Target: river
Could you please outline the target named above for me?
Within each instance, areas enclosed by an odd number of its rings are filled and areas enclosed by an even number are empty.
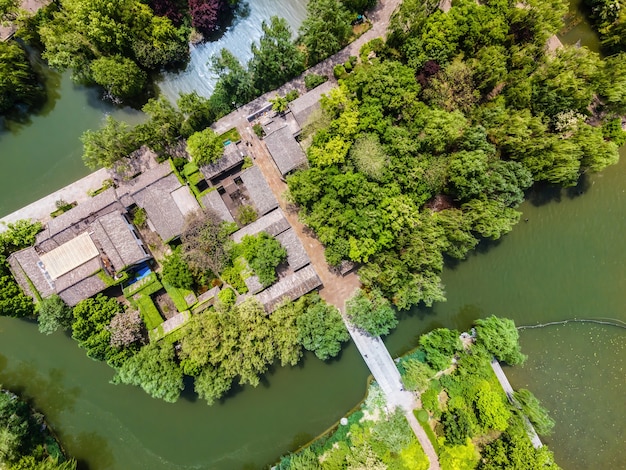
[[[347,412],[364,394],[367,369],[351,343],[337,360],[325,364],[308,354],[298,367],[274,369],[258,388],[242,387],[212,408],[200,403],[189,393],[175,405],[152,399],[134,387],[111,385],[112,369],[91,360],[65,334],[39,335],[35,323],[0,317],[0,383],[25,394],[47,415],[69,451],[90,469],[239,469],[261,467],[320,432]],[[464,329],[477,317],[495,314],[511,317],[520,325],[572,318],[615,318],[626,322],[626,237],[626,191],[623,184],[626,173],[626,152],[623,148],[621,163],[585,180],[585,184],[572,191],[537,191],[521,206],[524,220],[498,243],[484,244],[468,260],[446,269],[443,275],[448,301],[429,309],[420,309],[403,315],[398,329],[384,341],[395,356],[414,346],[420,333],[442,326]],[[552,412],[557,422],[554,434],[545,440],[555,452],[557,460],[565,469],[626,468],[623,393],[625,365],[624,330],[586,323],[521,331],[522,346],[529,359],[525,366],[507,370],[514,387],[529,387]],[[1,176],[0,215],[15,209],[86,173],[79,160],[80,148],[77,139],[84,129],[96,126],[106,112],[130,119],[141,119],[134,111],[103,106],[92,92],[73,86],[66,76],[60,77],[59,96],[44,116],[34,117],[30,126],[0,135]],[[579,40],[575,36],[562,39],[572,42]]]

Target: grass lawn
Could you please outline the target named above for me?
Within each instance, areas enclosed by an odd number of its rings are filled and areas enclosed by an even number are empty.
[[[145,323],[146,327],[149,331],[157,327],[163,323],[163,319],[160,314],[157,308],[149,295],[139,294],[134,299],[140,312],[142,319]]]
[[[231,128],[220,136],[223,142],[229,141],[229,140],[233,143],[237,142],[241,140],[240,134],[239,134],[237,129],[235,128]]]

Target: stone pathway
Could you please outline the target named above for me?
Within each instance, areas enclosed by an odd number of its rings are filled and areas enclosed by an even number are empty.
[[[76,202],[79,204],[92,198],[87,191],[99,189],[103,185],[104,181],[110,178],[109,170],[105,169],[101,169],[79,180],[32,203],[0,219],[0,233],[6,230],[6,224],[15,222],[22,219],[38,220],[44,223],[50,222],[51,218],[50,214],[57,209],[56,204],[57,200],[63,200],[69,203]]]

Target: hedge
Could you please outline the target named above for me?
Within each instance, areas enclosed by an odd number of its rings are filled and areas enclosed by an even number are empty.
[[[161,316],[157,308],[149,295],[139,294],[134,299],[140,312],[142,318],[148,330],[152,330],[162,324],[164,320]]]

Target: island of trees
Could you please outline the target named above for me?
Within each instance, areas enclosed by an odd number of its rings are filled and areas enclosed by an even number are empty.
[[[513,321],[492,316],[475,322],[474,333],[460,336],[458,331],[439,327],[419,339],[420,347],[400,359],[399,367],[406,389],[415,392],[422,406],[413,412],[436,449],[442,469],[477,470],[500,470],[559,469],[550,450],[544,446],[535,449],[528,435],[527,415],[538,434],[549,435],[555,423],[531,392],[522,389],[515,393],[512,402],[508,400],[489,364],[493,356],[512,365],[521,363],[525,358],[520,351],[517,331]],[[277,466],[278,470],[349,469],[404,469],[425,470],[429,468],[428,460],[401,410],[388,410],[381,389],[374,383],[369,386],[367,397],[361,406],[330,431],[299,451],[282,458]]]

